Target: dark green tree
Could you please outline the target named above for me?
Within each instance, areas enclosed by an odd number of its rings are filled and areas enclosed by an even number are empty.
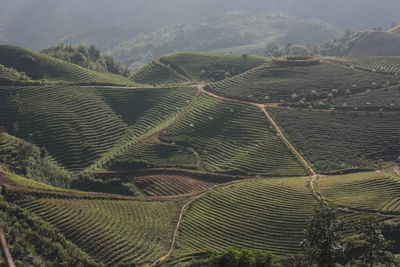
[[[305,237],[301,244],[307,259],[310,263],[322,267],[331,267],[335,266],[335,263],[339,256],[343,253],[344,249],[341,232],[343,228],[343,224],[337,215],[337,208],[324,202],[321,202],[310,221],[305,233]]]
[[[376,266],[380,264],[389,264],[394,262],[394,258],[389,249],[390,247],[390,242],[386,239],[382,233],[381,224],[377,216],[375,215],[365,215],[355,220],[353,224],[353,228],[356,234],[351,237],[351,245],[352,249],[358,251],[357,256],[355,256],[355,263],[359,266],[366,267],[371,266]]]

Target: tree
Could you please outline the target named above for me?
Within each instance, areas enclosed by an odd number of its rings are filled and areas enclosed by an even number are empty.
[[[364,267],[371,266],[375,266],[379,264],[387,264],[393,262],[393,256],[389,250],[389,241],[383,236],[381,228],[381,224],[378,219],[377,215],[366,215],[357,219],[353,224],[353,228],[356,233],[351,239],[352,249],[358,251],[357,256],[355,256],[355,260],[357,264]]]
[[[274,258],[270,253],[257,250],[244,249],[238,250],[240,249],[231,248],[224,252],[219,254],[215,254],[211,256],[210,263],[214,264],[214,266],[227,267],[275,267],[282,266],[276,262]]]
[[[303,248],[306,257],[308,261],[322,267],[334,267],[337,259],[344,251],[344,247],[342,240],[341,230],[343,229],[343,225],[337,216],[337,208],[324,202],[321,202],[320,206],[316,209],[314,214],[310,221],[305,233],[305,238],[301,243],[301,247]]]
[[[282,56],[282,52],[280,47],[274,42],[272,42],[268,44],[265,49],[264,54],[267,57],[278,57]]]

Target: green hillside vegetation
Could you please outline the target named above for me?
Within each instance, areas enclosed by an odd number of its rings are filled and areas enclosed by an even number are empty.
[[[283,178],[281,179],[268,179],[244,182],[239,184],[226,186],[213,190],[194,201],[186,211],[178,237],[177,249],[174,255],[182,260],[194,254],[208,250],[221,251],[231,247],[257,249],[280,255],[300,253],[299,241],[300,242],[309,217],[317,202],[306,187],[307,178]]]
[[[0,166],[2,166],[11,172],[19,174],[35,181],[54,186],[65,188],[69,188],[71,184],[72,178],[71,174],[60,166],[53,160],[49,156],[45,149],[40,149],[37,147],[22,140],[0,131]]]
[[[125,85],[135,85],[135,83],[124,77],[118,75],[107,73],[101,73],[89,70],[77,65],[58,59],[42,54],[17,47],[8,45],[0,45],[0,64],[1,64],[9,68],[13,68],[19,72],[23,72],[34,80],[45,80],[51,82],[63,82],[81,84],[102,84]]]
[[[142,265],[149,261],[156,260],[168,251],[173,231],[173,225],[178,216],[179,203],[172,201],[129,201],[66,199],[39,199],[24,203],[22,207],[53,225],[66,237],[99,262],[103,263],[107,266],[118,266],[118,264],[133,265]]]
[[[395,86],[391,87],[387,87],[382,89],[372,90],[370,89],[364,92],[359,93],[351,95],[347,95],[315,101],[311,105],[318,108],[326,108],[343,109],[354,110],[389,111],[400,110],[400,86]]]
[[[400,121],[398,120],[399,112],[389,112],[381,113],[377,112],[355,111],[319,111],[302,109],[270,108],[271,111],[274,115],[278,123],[284,130],[293,143],[308,160],[315,166],[317,170],[323,173],[327,173],[357,169],[375,169],[378,163],[386,161],[395,161],[399,157],[400,145]]]
[[[45,147],[51,156],[67,169],[76,170],[82,169],[92,164],[104,154],[121,143],[128,144],[139,137],[157,131],[157,127],[161,127],[180,113],[183,108],[194,94],[194,90],[190,88],[166,89],[118,89],[57,86],[59,87],[45,87],[0,89],[0,93],[7,108],[4,113],[0,114],[0,120],[6,129],[19,137],[29,140],[40,147]]]
[[[103,55],[99,49],[92,45],[88,47],[81,45],[77,46],[61,43],[60,44],[45,49],[41,51],[41,53],[57,58],[67,61],[91,70],[104,73],[112,73],[124,76],[129,78],[130,71],[120,63],[114,60],[111,56]]]
[[[131,76],[132,80],[139,83],[146,84],[151,84],[155,85],[160,84],[168,84],[181,83],[186,81],[170,69],[154,61],[141,68]]]
[[[396,212],[400,211],[400,179],[394,175],[382,172],[369,172],[330,177],[331,176],[322,177],[317,180],[317,187],[323,197],[335,204],[355,208]]]
[[[372,72],[376,72],[386,74],[391,74],[400,75],[400,56],[390,56],[381,57],[364,57],[347,61],[347,64],[354,68],[358,69]]]
[[[249,106],[232,102],[224,102],[208,96],[201,95],[195,100],[187,115],[173,127],[160,135],[162,141],[193,149],[201,157],[201,167],[210,172],[255,175],[301,175],[306,173],[301,165],[276,135],[259,109]]]
[[[374,83],[377,87],[382,87],[399,82],[393,77],[375,73],[368,73],[356,71],[334,63],[319,62],[318,60],[306,59],[288,58],[288,60],[277,60],[272,64],[264,65],[244,73],[209,85],[207,89],[219,94],[233,98],[238,98],[248,101],[261,103],[282,102],[303,102],[307,100],[326,98],[329,94],[341,95],[363,91],[372,88]]]
[[[166,175],[163,174],[159,175],[153,175],[137,177],[134,177],[132,182],[147,196],[169,196],[189,193],[208,189],[215,185],[216,183],[201,180],[192,178],[186,176],[172,175]]]
[[[192,88],[163,88],[145,89],[98,89],[102,94],[109,105],[114,111],[129,127],[126,138],[117,144],[112,150],[101,158],[91,167],[96,168],[113,168],[117,165],[127,166],[127,169],[145,168],[147,164],[135,164],[134,159],[130,159],[126,162],[123,155],[137,154],[141,151],[134,151],[135,146],[168,127],[183,114],[190,105],[192,99],[197,92]],[[176,155],[177,150],[167,148],[167,154],[171,153]],[[157,154],[155,157],[148,156],[150,160],[153,159],[157,161],[161,160]]]
[[[17,71],[11,68],[8,68],[0,64],[0,85],[14,85],[33,84],[37,84],[37,83],[33,81],[25,74]]]
[[[40,147],[45,147],[49,153],[53,157],[63,166],[69,169],[80,169],[88,165],[118,142],[126,133],[128,127],[112,110],[105,102],[101,95],[93,88],[71,87],[52,87],[14,88],[8,102],[16,105],[17,113],[17,120],[11,125],[5,125],[7,129],[19,137],[30,141]],[[8,114],[1,114],[2,118]]]
[[[237,55],[199,52],[182,52],[161,56],[160,61],[170,66],[178,72],[192,80],[201,81],[218,81],[239,74],[269,61],[266,58],[248,55],[248,54]]]
[[[9,204],[2,198],[0,201],[0,220],[4,227],[7,241],[9,246],[10,252],[15,262],[16,266],[65,266],[88,267],[102,267],[103,265],[95,262],[91,257],[84,253],[77,247],[65,239],[65,237],[49,224],[26,211],[13,204]]]
[[[189,148],[173,144],[154,143],[144,142],[139,142],[129,147],[129,150],[114,159],[111,169],[134,169],[134,167],[139,168],[163,167],[164,168],[182,168],[195,169],[198,164],[198,159],[196,153]]]
[[[14,260],[22,266],[152,266],[159,264],[170,266],[199,266],[210,251],[223,254],[230,248],[243,250],[244,255],[250,251],[263,251],[279,257],[285,267],[303,261],[300,244],[314,208],[323,200],[340,206],[340,218],[351,220],[367,213],[379,215],[379,221],[391,220],[385,227],[385,233],[396,239],[392,252],[399,252],[400,172],[400,92],[398,71],[399,59],[394,57],[351,59],[325,59],[303,56],[267,59],[262,57],[198,52],[184,52],[165,55],[153,61],[131,76],[133,85],[141,83],[154,86],[144,87],[130,87],[123,83],[76,82],[75,77],[111,77],[106,73],[95,72],[59,59],[9,46],[0,46],[0,58],[14,65],[2,68],[7,75],[27,75],[27,82],[44,79],[31,76],[42,69],[48,73],[46,84],[5,85],[0,87],[0,198],[0,225],[4,228]],[[36,63],[27,63],[26,57],[32,58]]]

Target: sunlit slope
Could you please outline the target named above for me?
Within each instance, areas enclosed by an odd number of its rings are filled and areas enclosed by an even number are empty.
[[[370,209],[396,212],[400,212],[400,177],[382,171],[380,172],[372,172],[352,174],[340,176],[333,176],[321,177],[317,180],[316,185],[322,196],[335,204],[352,208]]]
[[[89,70],[74,64],[39,53],[14,46],[6,45],[0,45],[0,64],[1,64],[9,68],[13,68],[18,71],[26,73],[29,77],[35,80],[44,80],[58,82],[76,83],[81,84],[99,84],[122,85],[135,85],[134,82],[124,77],[118,75],[101,73]]]
[[[205,170],[211,172],[251,175],[302,175],[307,173],[270,126],[262,113],[257,107],[231,102],[226,102],[201,94],[194,102],[187,114],[175,125],[161,134],[160,138],[163,142],[177,145],[191,149],[201,157],[200,166]]]
[[[379,168],[377,164],[386,161],[395,161],[399,158],[400,144],[400,127],[399,112],[379,112],[357,111],[326,111],[302,109],[270,108],[271,111],[274,115],[278,123],[283,129],[292,142],[307,159],[314,165],[318,172],[326,173],[350,170],[355,169],[372,169]]]
[[[67,199],[39,199],[24,203],[22,207],[52,224],[68,239],[90,255],[97,261],[103,263],[107,266],[118,266],[118,264],[126,264],[123,266],[129,266],[155,260],[165,254],[169,249],[171,242],[174,226],[178,217],[180,203],[169,201],[101,200]]]
[[[181,52],[179,53],[169,54],[161,57],[160,62],[171,67],[171,68],[192,80],[199,81],[215,81],[224,79],[224,78],[233,76],[266,63],[268,59],[263,57],[253,56],[245,54],[246,55],[237,55],[202,52]]]
[[[300,252],[299,242],[303,239],[303,232],[317,202],[307,187],[307,178],[283,178],[281,179],[269,179],[254,181],[250,181],[215,189],[195,200],[187,209],[178,235],[177,250],[174,255],[178,257],[188,254],[210,250],[220,251],[232,247],[258,249],[280,254],[294,254]]]
[[[392,84],[397,84],[399,80],[392,77],[376,73],[357,71],[341,64],[321,62],[318,60],[280,60],[272,64],[264,65],[244,73],[209,85],[207,90],[226,96],[254,102],[267,103],[294,102],[294,103],[326,98],[331,95],[342,95],[365,91],[370,88],[383,87]]]

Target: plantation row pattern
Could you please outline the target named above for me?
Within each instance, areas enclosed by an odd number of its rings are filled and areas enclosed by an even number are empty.
[[[194,102],[187,114],[175,126],[161,134],[160,138],[163,142],[171,143],[194,150],[201,157],[201,168],[209,172],[251,175],[265,175],[272,176],[299,175],[306,174],[305,170],[276,134],[259,109],[248,105],[231,102],[226,102],[201,94]]]
[[[23,204],[22,207],[52,224],[65,236],[97,261],[109,266],[115,266],[119,264],[143,264],[156,259],[167,252],[172,236],[173,225],[177,218],[179,204],[172,201],[164,202],[146,201],[87,200],[77,199],[40,199]]]

